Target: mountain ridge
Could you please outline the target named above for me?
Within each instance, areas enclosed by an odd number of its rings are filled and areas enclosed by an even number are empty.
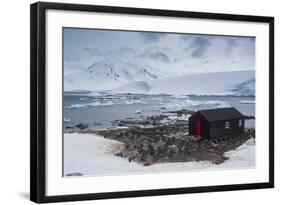
[[[123,84],[135,81],[145,81],[158,79],[167,75],[163,72],[160,71],[145,63],[138,62],[134,63],[128,60],[126,61],[115,58],[103,58],[105,59],[92,63],[87,69],[77,73],[72,73],[64,76],[65,90],[85,89],[92,90],[102,90],[113,89]]]

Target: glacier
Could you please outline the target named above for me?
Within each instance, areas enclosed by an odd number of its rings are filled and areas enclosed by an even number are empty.
[[[255,71],[251,70],[249,71],[238,71],[222,72],[187,75],[167,78],[163,78],[158,80],[148,81],[146,83],[142,82],[135,82],[126,84],[114,89],[114,93],[133,93],[154,94],[159,94],[184,95],[226,95],[249,96],[255,96]]]

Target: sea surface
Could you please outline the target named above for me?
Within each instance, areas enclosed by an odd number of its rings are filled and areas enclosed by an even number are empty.
[[[179,95],[181,96],[173,95],[150,95],[128,94],[114,94],[98,93],[94,94],[76,93],[64,93],[64,128],[68,126],[74,126],[80,123],[84,123],[88,124],[90,128],[97,129],[114,127],[112,121],[128,118],[137,119],[146,116],[160,115],[168,111],[173,111],[183,109],[194,110],[225,107],[234,107],[239,110],[242,114],[247,115],[255,116],[255,97],[249,96],[189,96]],[[255,127],[255,120],[246,120],[246,127]]]

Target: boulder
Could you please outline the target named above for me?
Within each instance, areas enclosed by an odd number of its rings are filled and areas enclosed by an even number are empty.
[[[88,128],[88,124],[84,123],[80,123],[76,125],[75,126],[75,127],[80,129],[84,129]]]
[[[72,173],[66,174],[66,176],[83,176],[83,174],[78,172],[76,172]]]

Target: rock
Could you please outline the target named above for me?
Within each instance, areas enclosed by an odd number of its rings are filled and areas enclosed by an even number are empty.
[[[214,159],[211,161],[215,164],[220,164],[225,160],[222,158],[215,158],[217,159]]]
[[[115,153],[114,155],[119,157],[123,157],[123,153],[121,152],[117,152],[119,153]]]
[[[148,163],[144,163],[143,166],[149,166],[152,165]]]
[[[76,172],[72,173],[66,174],[66,176],[83,176],[83,174],[78,172]]]
[[[211,142],[211,146],[213,147],[217,147],[219,145],[217,143],[213,142]]]
[[[80,129],[84,129],[88,128],[88,124],[84,123],[80,123],[76,125],[75,126],[75,127]]]
[[[125,157],[129,162],[134,161],[142,164],[145,166],[149,166],[155,163],[170,162],[175,162],[200,161],[204,160],[211,161],[214,163],[219,164],[226,160],[222,155],[227,151],[232,150],[244,143],[250,137],[255,137],[255,130],[246,128],[245,130],[245,134],[240,137],[236,136],[232,138],[229,136],[223,138],[207,139],[201,139],[195,136],[189,136],[188,131],[188,125],[182,125],[170,122],[166,124],[158,123],[162,119],[167,119],[167,117],[172,115],[164,114],[166,115],[160,115],[140,118],[127,118],[123,120],[118,120],[118,122],[122,122],[125,126],[130,124],[129,128],[123,129],[108,129],[105,131],[97,131],[97,133],[110,139],[114,139],[124,143],[125,145],[122,150],[114,155]],[[177,113],[173,113],[173,117],[178,114],[180,115],[185,112],[191,112],[187,110],[182,110]],[[154,124],[156,126],[147,127],[139,125],[146,125],[150,125]]]
[[[74,129],[74,127],[72,126],[66,126],[65,129]]]
[[[141,114],[143,112],[140,110],[136,110],[136,111],[137,114]]]
[[[145,158],[145,163],[149,164],[150,166],[153,162],[153,156],[151,154],[147,154]]]
[[[171,111],[165,112],[168,113],[173,113],[177,115],[178,116],[180,116],[188,114],[194,114],[194,111],[190,110],[182,109],[181,110]]]
[[[179,153],[179,149],[174,143],[173,145],[169,145],[168,148],[173,154],[178,154]]]
[[[73,133],[74,131],[74,127],[70,126],[66,126],[64,130],[65,133]]]

